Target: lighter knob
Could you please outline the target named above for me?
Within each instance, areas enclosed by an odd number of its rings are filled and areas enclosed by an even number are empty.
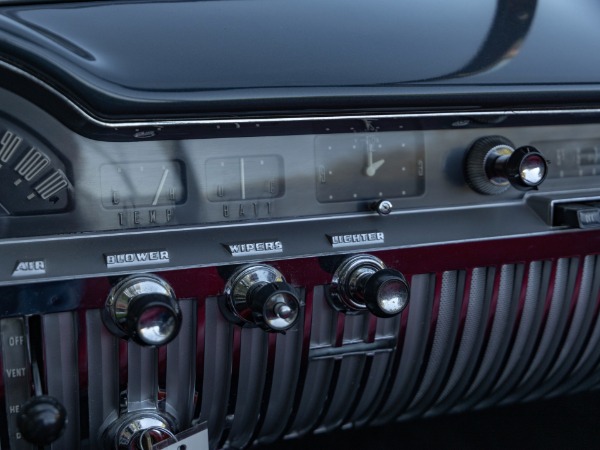
[[[327,292],[328,299],[335,309],[348,313],[364,312],[368,310],[374,315],[384,318],[397,315],[408,305],[410,296],[410,286],[402,273],[394,269],[389,268],[376,256],[359,254],[348,258],[342,261],[335,271]]]

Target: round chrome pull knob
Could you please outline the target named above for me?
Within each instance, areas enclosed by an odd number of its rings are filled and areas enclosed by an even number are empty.
[[[171,438],[175,438],[175,434],[178,429],[178,425],[175,419],[167,413],[150,410],[143,410],[125,414],[111,424],[104,431],[102,437],[104,444],[104,448],[120,450],[150,450],[157,444]]]
[[[490,195],[504,193],[511,185],[516,189],[524,191],[535,189],[543,182],[547,175],[548,169],[548,163],[541,153],[535,148],[531,146],[524,146],[516,149],[510,140],[500,136],[490,136],[476,140],[465,157],[465,179],[471,188],[480,193]]]
[[[387,268],[381,260],[371,255],[356,255],[346,259],[337,267],[327,293],[331,304],[337,309],[347,313],[369,311],[379,317],[391,317],[398,314],[409,304],[410,290],[407,280],[402,273],[394,269]]]
[[[297,298],[293,292],[293,288],[285,282],[275,282],[262,285],[258,284],[255,289],[251,289],[248,294],[247,303],[253,311],[253,321],[262,328],[272,331],[283,331],[288,329],[293,326],[297,319],[299,310],[299,303]]]
[[[281,273],[269,265],[251,265],[240,267],[228,280],[225,287],[225,306],[224,311],[228,317],[237,323],[244,325],[257,326],[267,331],[276,332],[283,332],[294,326],[298,319],[300,310],[300,302],[293,287],[286,283]]]
[[[548,170],[547,163],[539,151],[533,147],[529,146],[524,146],[516,149],[507,159],[505,165],[505,169],[506,177],[513,187],[520,190],[530,190],[535,188],[543,182],[547,174]]]
[[[37,446],[46,446],[59,439],[64,431],[67,421],[67,414],[65,408],[56,398],[49,396],[37,396],[32,398],[22,406],[17,418],[17,426],[23,437],[26,441]]]
[[[165,281],[154,275],[147,274],[127,277],[114,286],[109,294],[106,304],[104,318],[105,325],[117,336],[131,339],[141,345],[148,346],[158,346],[165,345],[176,337],[181,326],[181,312],[174,291]]]
[[[518,178],[524,183],[529,186],[536,186],[543,181],[547,173],[546,166],[546,161],[538,154],[533,152],[524,156],[519,166]],[[531,147],[521,147],[519,150],[523,151]]]
[[[369,310],[375,315],[379,317],[391,317],[398,314],[408,305],[410,290],[407,282],[403,274],[396,270],[392,269],[383,269],[373,274],[365,284],[364,291],[364,300]]]

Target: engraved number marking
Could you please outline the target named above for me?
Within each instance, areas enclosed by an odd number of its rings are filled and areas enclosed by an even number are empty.
[[[4,134],[0,141],[0,163],[6,163],[11,159],[19,145],[22,141],[21,137],[8,130]],[[0,168],[2,165],[0,164]]]
[[[64,174],[59,170],[58,169],[39,183],[34,187],[35,192],[44,200],[48,199],[56,194],[60,191],[68,186],[68,182]]]
[[[17,173],[27,181],[29,181],[39,174],[44,168],[50,164],[49,158],[33,146],[29,151],[19,162],[14,169]]]

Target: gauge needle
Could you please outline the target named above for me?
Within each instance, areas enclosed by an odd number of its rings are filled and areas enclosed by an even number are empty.
[[[165,168],[162,175],[158,188],[153,200],[152,205],[152,206],[156,206],[158,202],[159,198],[160,195],[164,187],[169,171],[169,170]]]

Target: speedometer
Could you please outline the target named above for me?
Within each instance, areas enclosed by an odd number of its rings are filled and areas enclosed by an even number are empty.
[[[11,215],[20,215],[58,212],[66,210],[69,205],[69,192],[72,185],[67,177],[65,165],[53,151],[39,139],[21,127],[0,117],[0,207],[4,213]]]

